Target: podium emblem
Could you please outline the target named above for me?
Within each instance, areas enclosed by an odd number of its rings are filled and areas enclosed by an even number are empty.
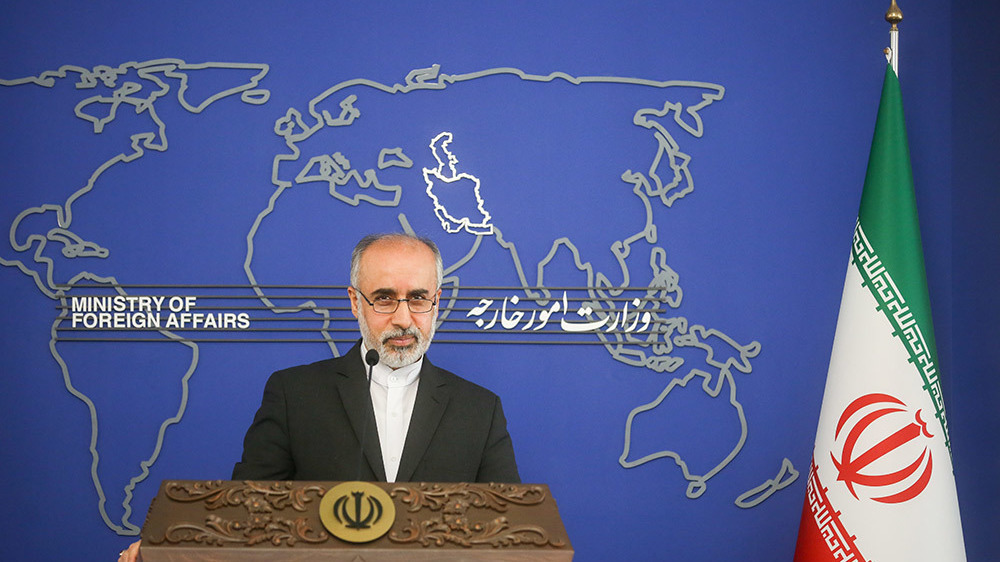
[[[320,504],[320,518],[323,524],[330,533],[341,540],[354,543],[363,543],[375,540],[387,533],[395,519],[395,508],[392,498],[381,488],[371,483],[363,482],[344,482],[333,487],[322,498]]]

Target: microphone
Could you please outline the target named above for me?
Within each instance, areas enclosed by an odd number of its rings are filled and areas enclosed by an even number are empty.
[[[374,349],[369,349],[365,355],[365,362],[368,366],[367,377],[367,399],[369,404],[371,404],[371,384],[373,367],[378,364],[380,359],[378,351]],[[361,474],[367,438],[367,430],[369,423],[369,418],[366,416],[362,431],[357,468],[357,476],[356,480],[361,480]]]
[[[374,349],[367,350],[365,357],[365,361],[369,368],[369,378],[370,376],[371,368],[378,364],[380,359],[378,351]]]

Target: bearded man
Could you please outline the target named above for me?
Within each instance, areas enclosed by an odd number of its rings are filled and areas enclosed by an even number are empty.
[[[357,244],[352,255],[350,296],[352,312],[359,322],[362,339],[342,357],[275,372],[265,386],[262,403],[246,435],[242,460],[234,466],[233,480],[408,481],[451,482],[520,482],[512,445],[499,397],[491,392],[431,364],[425,354],[433,338],[443,275],[441,254],[431,240],[405,234],[368,235]],[[379,355],[369,384],[366,371],[366,359],[373,349]]]

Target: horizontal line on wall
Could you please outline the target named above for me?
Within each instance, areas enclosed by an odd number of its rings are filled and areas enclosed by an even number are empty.
[[[314,290],[336,290],[345,291],[350,286],[344,285],[263,285],[229,284],[106,284],[89,282],[71,284],[61,284],[53,286],[56,290],[91,289],[155,289],[159,290],[176,289],[244,289],[248,290],[261,289]],[[597,290],[604,291],[612,290],[633,291],[650,291],[675,290],[677,287],[645,286],[610,287],[598,286],[493,286],[447,285],[441,287],[445,290],[511,291],[531,290],[536,291],[571,291]]]
[[[126,339],[104,338],[57,338],[55,343],[68,343],[72,342],[89,343],[223,343],[229,344],[238,343],[355,343],[359,338],[341,339],[332,338],[326,339],[297,339],[257,338],[253,339],[193,338],[176,338],[165,337],[161,338],[130,338]],[[646,342],[622,341],[605,342],[599,341],[542,341],[493,339],[481,340],[443,340],[433,339],[433,345],[446,344],[491,344],[524,345],[607,345],[613,346],[629,344],[636,345],[650,345]]]

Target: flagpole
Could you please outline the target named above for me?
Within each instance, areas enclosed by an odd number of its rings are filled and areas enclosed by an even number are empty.
[[[891,24],[890,35],[890,45],[885,51],[888,60],[898,78],[898,29],[897,24],[903,19],[903,15],[896,2],[896,0],[892,0],[891,5],[885,16],[885,20]]]

